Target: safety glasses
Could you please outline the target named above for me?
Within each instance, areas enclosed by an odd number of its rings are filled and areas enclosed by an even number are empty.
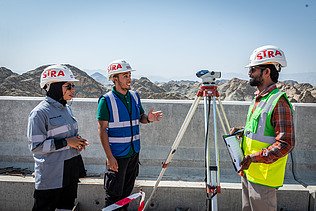
[[[74,89],[75,87],[75,85],[73,84],[67,84],[66,86],[62,86],[64,87],[68,90]]]
[[[266,67],[258,66],[252,66],[254,67],[249,67],[249,72],[252,73],[256,72],[256,70],[260,69],[261,72],[266,69]]]

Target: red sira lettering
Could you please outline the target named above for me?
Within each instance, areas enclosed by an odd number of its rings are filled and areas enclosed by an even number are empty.
[[[277,50],[276,49],[275,56],[279,55],[282,56],[281,52]]]
[[[268,56],[269,58],[274,57],[273,53],[275,52],[272,51],[268,51]]]
[[[60,70],[58,73],[54,70],[49,70],[43,73],[43,78],[50,77],[65,76],[65,75],[64,71]]]
[[[259,52],[256,57],[258,61],[259,60],[260,60],[267,57],[270,58],[274,57],[280,55],[278,56],[282,56],[281,52],[277,50],[275,50],[275,52],[272,50],[265,50],[260,52]]]
[[[56,77],[56,71],[55,70],[51,70],[50,73],[51,73],[51,77]]]
[[[111,64],[110,66],[109,64],[108,70],[114,70],[115,69],[115,65]]]
[[[263,56],[260,54],[263,52],[259,52],[256,57],[257,57],[257,60],[259,60],[263,59]]]
[[[111,70],[116,70],[122,68],[121,64],[111,64],[108,69]]]
[[[64,71],[60,70],[57,75],[58,76],[65,76]]]

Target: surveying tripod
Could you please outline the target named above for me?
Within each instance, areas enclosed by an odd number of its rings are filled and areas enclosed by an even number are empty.
[[[206,183],[206,194],[207,192],[206,203],[207,211],[218,211],[217,198],[217,193],[220,193],[221,190],[220,185],[220,179],[219,156],[217,134],[217,118],[216,114],[218,114],[219,118],[225,134],[227,134],[230,128],[225,111],[219,97],[219,93],[215,84],[216,78],[220,78],[220,72],[210,72],[207,70],[202,70],[196,73],[197,77],[202,78],[202,85],[199,89],[194,100],[182,125],[173,144],[166,160],[162,165],[162,169],[159,175],[155,184],[152,192],[145,205],[144,210],[148,207],[151,200],[154,194],[158,187],[158,185],[162,178],[177,149],[184,134],[197,108],[202,97],[204,98],[204,112],[205,134],[205,161]],[[215,162],[211,163],[211,146],[209,134],[209,127],[211,108],[211,103],[213,110],[213,124],[214,136],[213,138],[215,150]],[[223,115],[224,121],[222,117],[216,101],[218,101],[220,106],[221,111]]]

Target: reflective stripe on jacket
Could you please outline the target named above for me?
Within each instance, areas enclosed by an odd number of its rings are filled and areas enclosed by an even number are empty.
[[[137,154],[140,150],[140,135],[139,131],[140,107],[140,99],[137,93],[133,91],[129,91],[131,95],[131,113],[128,112],[128,110],[122,101],[111,91],[104,95],[109,109],[109,123],[107,131],[108,134],[110,147],[113,155],[121,157],[122,156],[126,156],[130,151],[132,146]]]
[[[258,152],[265,148],[269,147],[271,145],[275,142],[275,133],[274,128],[271,123],[271,118],[275,107],[280,98],[280,97],[284,96],[287,101],[292,109],[291,103],[289,101],[285,93],[278,90],[279,89],[275,89],[266,96],[263,96],[254,111],[252,112],[254,106],[255,100],[251,105],[248,112],[246,124],[243,138],[242,147],[245,156]],[[281,187],[283,184],[287,159],[287,155],[270,164],[260,163],[251,163],[248,170],[244,171],[249,181],[254,183],[263,185],[271,187]]]
[[[35,161],[35,165],[34,169],[35,173],[35,188],[39,190],[54,189],[63,187],[64,161],[72,158],[80,154],[78,150],[66,146],[56,150],[55,141],[57,140],[61,140],[65,138],[76,136],[78,133],[78,127],[77,122],[73,116],[69,106],[68,105],[64,106],[58,102],[47,96],[43,101],[38,104],[29,114],[27,134],[29,144],[29,148],[33,155]]]

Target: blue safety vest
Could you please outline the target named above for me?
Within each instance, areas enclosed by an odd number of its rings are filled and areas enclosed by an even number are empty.
[[[140,112],[140,105],[141,107],[140,98],[138,93],[133,91],[129,91],[131,95],[131,114],[128,110],[124,104],[119,97],[115,95],[112,91],[111,91],[104,95],[108,106],[109,112],[109,124],[107,130],[109,141],[110,147],[113,155],[118,157],[125,156],[129,153],[132,147],[137,154],[140,150],[140,130],[139,126]]]

